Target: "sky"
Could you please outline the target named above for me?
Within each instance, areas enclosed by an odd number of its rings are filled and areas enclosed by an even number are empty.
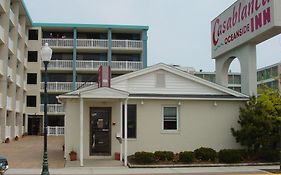
[[[183,0],[24,0],[31,16],[34,22],[70,23],[105,24],[130,25],[136,25],[149,26],[148,35],[148,65],[156,64],[160,62],[168,64],[174,64],[186,67],[194,67],[198,72],[201,68],[204,71],[215,71],[215,62],[211,57],[211,21],[226,9],[233,4],[236,0],[205,0],[201,1]],[[257,46],[257,68],[259,68],[280,62],[281,60],[281,35],[278,35],[258,45]],[[239,62],[236,58],[232,63],[230,68],[232,72],[240,72],[240,66]]]

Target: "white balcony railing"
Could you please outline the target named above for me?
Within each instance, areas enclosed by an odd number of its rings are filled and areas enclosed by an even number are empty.
[[[20,50],[18,48],[17,51],[17,58],[21,63],[22,59],[22,55]]]
[[[13,72],[12,67],[11,69],[8,65],[8,69],[7,76],[8,80],[12,82],[13,80]]]
[[[11,138],[11,126],[5,126],[5,138]]]
[[[14,126],[14,136],[19,136],[19,126]]]
[[[88,48],[107,48],[108,46],[108,40],[94,39],[77,39],[77,47]]]
[[[9,17],[13,25],[15,26],[15,21],[16,21],[14,12],[10,9]]]
[[[143,47],[143,42],[139,40],[112,40],[112,48],[119,48],[134,49],[142,49]]]
[[[9,40],[8,47],[11,52],[14,53],[14,44],[13,40],[9,37]]]
[[[125,61],[124,61],[112,61],[111,69],[124,70],[139,70],[143,68],[142,62]]]
[[[47,104],[47,112],[50,113],[64,113],[64,108],[62,104]],[[40,107],[40,111],[43,112],[44,112],[44,104],[41,104]]]
[[[21,108],[20,101],[18,100],[16,100],[16,112],[20,112]]]
[[[48,133],[47,131],[47,135],[57,136],[64,135],[64,127],[56,126],[48,126],[47,129]]]
[[[112,65],[111,68],[115,70],[120,70],[124,71],[129,70],[138,70],[143,68],[143,66],[142,62],[138,61],[111,61]],[[107,61],[91,61],[77,60],[76,63],[76,68],[80,70],[97,70],[101,65],[104,66],[106,66],[110,63]],[[52,60],[49,62],[48,69],[52,70],[53,69],[58,70],[56,69],[63,70],[72,70],[72,61],[70,60]],[[44,69],[44,65],[42,62],[41,67],[41,69]]]
[[[47,44],[51,47],[57,47],[72,48],[73,46],[73,39],[64,39],[48,38],[44,38],[46,39],[42,39],[42,45],[45,45],[45,43],[49,43]]]
[[[0,43],[5,43],[5,38],[4,29],[0,24]]]
[[[0,59],[0,75],[2,75],[3,77],[4,73],[4,69],[3,60]]]
[[[0,94],[0,108],[3,108],[2,95],[1,91]]]
[[[48,82],[47,85],[47,90],[50,92],[67,92],[72,90],[72,82]],[[76,87],[79,88],[77,87],[82,87],[82,86],[84,87],[89,86],[95,84],[92,82],[76,82]],[[44,91],[44,82],[41,82],[41,91]]]
[[[13,111],[12,102],[12,97],[7,96],[7,104],[6,108],[11,111],[12,109]]]
[[[108,48],[108,40],[100,39],[77,39],[77,47],[80,48],[95,48],[104,49]],[[112,48],[127,49],[142,49],[143,47],[143,42],[140,40],[112,40]],[[68,48],[72,48],[74,45],[73,39],[53,38],[45,38],[43,39],[42,40],[42,45],[45,45],[43,44],[48,43],[50,47],[57,47]]]
[[[21,85],[21,77],[18,73],[16,76],[16,85],[20,87]]]
[[[18,23],[18,32],[21,37],[23,37],[23,30],[22,26]]]

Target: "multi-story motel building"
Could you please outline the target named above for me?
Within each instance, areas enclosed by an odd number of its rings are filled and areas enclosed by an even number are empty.
[[[280,93],[281,91],[281,62],[277,63],[269,66],[263,67],[257,70],[257,86],[258,88],[264,85],[274,90],[279,90]],[[229,72],[228,75],[228,87],[236,91],[241,92],[241,75],[242,74],[238,73]],[[215,72],[206,72],[201,71],[197,72],[193,72],[193,74],[197,76],[212,82],[215,82],[215,76],[216,76]]]
[[[51,23],[34,23],[30,17],[23,1],[17,0],[0,0],[1,4],[0,37],[1,46],[0,51],[1,56],[0,61],[0,128],[1,126],[0,134],[1,142],[8,138],[14,138],[24,133],[32,135],[42,134],[43,128],[44,74],[44,66],[41,60],[40,51],[45,42],[49,44],[53,51],[52,59],[48,65],[48,114],[49,124],[48,134],[55,135],[63,134],[64,124],[64,106],[57,101],[56,96],[78,88],[90,85],[97,81],[97,75],[100,65],[111,65],[112,78],[114,77],[147,67],[147,26],[107,25],[81,24]]]

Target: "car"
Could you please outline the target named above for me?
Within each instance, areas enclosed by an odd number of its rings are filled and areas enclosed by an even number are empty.
[[[8,169],[8,163],[7,159],[3,156],[0,155],[0,175],[3,175]]]

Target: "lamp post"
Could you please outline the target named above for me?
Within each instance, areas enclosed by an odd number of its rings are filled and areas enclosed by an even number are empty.
[[[51,59],[52,54],[52,50],[48,45],[48,43],[45,43],[41,50],[41,58],[43,62],[45,67],[44,76],[44,152],[43,157],[42,170],[41,175],[49,175],[48,160],[47,143],[47,128],[48,124],[47,107],[47,77],[48,79],[47,72],[47,68],[48,64]]]

